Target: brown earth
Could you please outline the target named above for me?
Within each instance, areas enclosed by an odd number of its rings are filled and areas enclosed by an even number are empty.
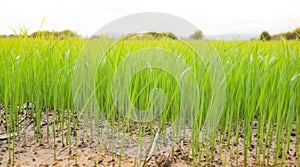
[[[52,122],[47,123],[45,114],[43,112],[41,128],[42,135],[38,138],[34,131],[34,126],[31,118],[27,116],[23,119],[21,132],[15,138],[18,140],[10,140],[10,153],[8,149],[8,137],[5,133],[5,122],[3,118],[3,109],[0,127],[0,166],[76,166],[96,166],[97,163],[101,166],[188,166],[244,166],[244,160],[247,159],[247,166],[275,166],[275,160],[276,150],[274,141],[269,149],[269,153],[263,159],[263,154],[258,154],[256,143],[258,139],[256,138],[257,127],[253,127],[252,143],[248,149],[248,154],[245,159],[243,134],[239,136],[239,144],[232,144],[228,147],[226,139],[217,139],[214,143],[214,149],[209,148],[209,143],[202,145],[200,152],[194,153],[198,156],[193,156],[188,142],[184,140],[178,143],[173,147],[173,151],[169,150],[147,158],[146,160],[132,157],[120,156],[101,147],[97,143],[87,136],[80,123],[76,128],[77,138],[71,137],[71,143],[67,143],[67,132],[66,127],[57,131],[56,138],[53,137],[52,128]],[[296,135],[292,135],[290,139],[291,143],[286,157],[281,156],[276,166],[284,164],[287,166],[300,166],[299,151],[296,145]],[[54,141],[56,144],[56,159],[54,156]],[[234,143],[234,132],[231,135],[231,143]],[[14,156],[14,163],[8,161]],[[47,140],[47,127],[50,135]],[[261,156],[259,162],[257,155]],[[58,127],[61,125],[58,122]],[[265,146],[266,150],[269,148]],[[294,133],[295,129],[291,132]]]

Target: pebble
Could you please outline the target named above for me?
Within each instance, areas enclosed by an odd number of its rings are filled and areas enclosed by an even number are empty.
[[[253,151],[255,147],[252,143],[249,148],[249,151]]]
[[[291,136],[294,136],[292,137],[296,136],[296,131],[292,131],[291,134]]]

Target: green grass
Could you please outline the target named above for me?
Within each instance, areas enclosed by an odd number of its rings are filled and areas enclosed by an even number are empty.
[[[235,144],[230,142],[230,136],[225,133],[234,132],[236,143],[240,134],[244,135],[244,146],[245,164],[247,164],[248,147],[252,144],[252,128],[254,120],[258,121],[258,140],[254,142],[258,145],[257,156],[263,152],[262,163],[266,163],[265,155],[269,154],[269,147],[263,146],[275,140],[276,153],[275,158],[285,163],[278,155],[285,157],[290,145],[290,136],[293,124],[296,124],[298,149],[299,153],[300,117],[300,45],[299,41],[279,41],[265,42],[255,41],[251,42],[245,41],[228,42],[224,41],[213,41],[212,44],[220,56],[226,78],[226,100],[224,104],[224,111],[218,126],[211,136],[210,144],[213,148],[215,140],[227,138],[227,145]],[[33,103],[33,108],[29,114],[34,120],[36,140],[42,143],[40,126],[42,113],[46,113],[48,122],[49,114],[54,114],[54,123],[51,128],[47,126],[47,139],[56,136],[56,129],[63,129],[64,125],[69,128],[66,136],[62,135],[63,144],[69,144],[77,137],[71,137],[70,119],[76,120],[75,108],[84,105],[89,105],[89,101],[82,104],[74,104],[73,96],[76,91],[72,84],[74,75],[82,77],[86,74],[75,73],[77,69],[83,67],[78,62],[78,56],[82,54],[81,50],[87,42],[86,40],[73,39],[65,40],[48,40],[24,38],[17,39],[0,39],[0,99],[5,105],[7,128],[7,133],[15,132],[22,133],[19,123],[23,111],[17,108],[22,108],[24,103]],[[118,132],[128,130],[133,131],[131,127],[136,123],[124,117],[125,111],[119,111],[115,103],[111,89],[113,75],[120,64],[126,57],[139,49],[147,47],[159,47],[169,51],[183,60],[190,66],[199,88],[199,111],[194,118],[197,123],[192,127],[196,135],[208,114],[213,94],[212,82],[207,70],[210,66],[195,56],[194,52],[180,42],[174,41],[167,43],[163,41],[135,41],[129,40],[119,44],[118,47],[114,47],[104,56],[98,56],[104,53],[100,46],[92,51],[91,58],[98,62],[96,78],[87,77],[90,82],[95,82],[97,106],[100,111],[93,120],[103,116],[110,122],[122,122],[116,125],[112,124],[113,128]],[[147,110],[151,105],[151,98],[150,93],[153,88],[160,88],[165,92],[166,104],[162,113],[158,119],[159,128],[166,129],[166,122],[174,122],[180,111],[181,107],[185,105],[180,97],[182,93],[175,78],[162,69],[149,67],[134,75],[131,80],[124,76],[124,80],[129,83],[129,98],[136,108]],[[142,137],[146,127],[150,128],[151,134],[155,135],[155,120],[141,124],[138,136]],[[12,162],[14,161],[14,143],[20,138],[13,136],[8,143],[10,150],[9,155]],[[194,137],[191,145],[194,152],[193,156],[197,156],[200,149],[200,141]],[[193,41],[186,42],[200,52],[205,42]],[[166,61],[160,62],[167,66],[173,66]],[[109,45],[113,41],[107,41],[101,45]],[[83,94],[81,98],[87,98],[88,94]],[[195,104],[189,98],[189,105]],[[55,155],[56,149],[56,143],[53,147]],[[94,89],[85,92],[90,94]],[[98,132],[94,128],[92,132]],[[71,122],[76,125],[76,121]]]

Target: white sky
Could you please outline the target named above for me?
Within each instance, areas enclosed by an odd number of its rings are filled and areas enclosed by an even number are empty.
[[[126,0],[33,0],[0,0],[0,34],[9,34],[13,33],[11,28],[18,29],[26,26],[30,33],[38,30],[45,15],[46,19],[41,30],[58,30],[69,29],[74,30],[83,35],[91,35],[103,26],[111,21],[120,17],[139,12],[162,12],[172,14],[187,20],[199,27],[205,35],[236,33],[260,34],[264,29],[268,31],[272,34],[292,30],[300,26],[300,0],[204,0]]]

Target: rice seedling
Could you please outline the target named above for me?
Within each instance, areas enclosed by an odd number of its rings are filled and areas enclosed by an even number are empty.
[[[41,146],[47,142],[51,143],[53,151],[50,158],[55,160],[59,158],[62,148],[67,147],[69,160],[80,155],[79,148],[90,140],[96,140],[98,150],[113,150],[118,153],[118,165],[122,167],[122,159],[128,154],[140,157],[141,152],[147,155],[151,152],[155,137],[159,135],[155,148],[163,148],[163,139],[168,138],[170,126],[173,131],[170,138],[175,137],[186,123],[180,116],[192,120],[193,124],[184,134],[190,137],[187,142],[183,139],[172,141],[168,144],[171,151],[170,157],[178,156],[178,148],[186,155],[185,160],[188,164],[197,166],[209,163],[214,163],[221,166],[234,165],[268,165],[293,164],[300,165],[300,144],[300,70],[300,43],[296,41],[274,41],[270,42],[250,41],[215,41],[211,42],[219,56],[226,78],[226,98],[222,115],[215,115],[216,119],[220,116],[220,121],[206,141],[199,140],[200,130],[209,114],[211,103],[218,103],[220,99],[210,100],[215,97],[213,92],[217,91],[208,69],[213,67],[195,54],[203,49],[206,41],[186,41],[186,45],[179,41],[173,40],[124,40],[116,45],[112,44],[116,41],[104,40],[69,39],[67,40],[20,38],[16,39],[0,39],[0,103],[4,104],[3,112],[5,120],[5,129],[9,163],[16,163],[15,149],[20,141],[25,146],[28,142],[28,137],[32,135],[27,127],[33,126],[34,138]],[[123,62],[130,59],[130,55],[150,61],[149,65],[130,76],[125,72],[119,73],[124,85],[119,85],[117,91],[112,90],[119,83],[113,79]],[[194,86],[192,80],[178,84],[177,75],[184,79],[184,73],[193,77],[197,85],[199,98],[182,99],[182,94],[186,93],[190,95],[195,92],[181,92],[182,84],[190,88]],[[78,60],[83,53],[89,54],[96,72],[91,77],[84,73],[76,73],[78,69],[87,67]],[[123,86],[127,87],[123,93],[128,93],[129,103],[115,98],[115,93],[122,93]],[[74,86],[74,75],[81,83],[92,82],[94,87]],[[133,71],[142,64],[132,59],[126,67]],[[82,52],[83,46],[91,41],[99,47]],[[189,68],[189,72],[183,72],[179,64],[172,63],[176,61],[186,64]],[[135,149],[131,150],[125,147],[130,139],[135,140]],[[155,48],[158,54],[148,59],[145,55],[155,54],[150,50],[140,50],[144,48]],[[89,99],[90,92],[97,101],[83,101],[79,104],[80,98]],[[127,118],[128,114],[132,118],[150,119],[150,121],[138,122]],[[185,109],[192,110],[182,116],[180,111],[184,105],[189,105]],[[172,61],[167,61],[162,53],[172,53]],[[95,111],[86,111],[92,103],[97,103]],[[147,112],[141,114],[134,112],[136,108],[142,110],[152,109]],[[147,158],[134,159],[135,163],[143,164]],[[82,132],[84,120],[91,124]],[[82,94],[78,93],[81,88],[89,89]],[[118,142],[111,144],[110,136]],[[150,136],[149,141],[143,140],[145,136]],[[96,156],[97,166],[101,160]],[[100,126],[109,126],[106,131]],[[112,136],[106,132],[116,132]],[[164,66],[167,70],[161,69],[159,65]],[[108,51],[102,49],[112,46]],[[173,125],[180,119],[178,126]],[[174,70],[175,76],[169,73]],[[186,142],[185,148],[180,146]],[[79,163],[76,157],[74,163]],[[160,105],[155,106],[152,101]],[[198,110],[193,112],[193,107]],[[124,109],[130,106],[128,111]]]

